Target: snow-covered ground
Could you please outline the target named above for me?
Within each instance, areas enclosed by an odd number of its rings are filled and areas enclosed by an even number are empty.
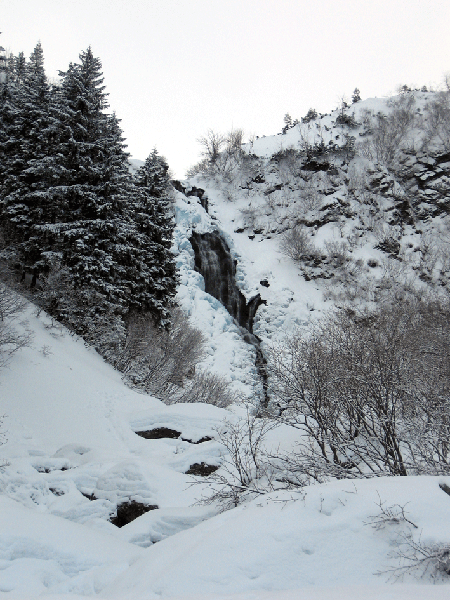
[[[410,533],[424,544],[448,544],[450,499],[439,487],[439,483],[450,483],[450,478],[385,478],[354,482],[342,481],[306,488],[300,493],[275,492],[220,515],[210,506],[193,505],[205,490],[203,484],[190,485],[201,478],[184,474],[192,463],[220,464],[222,449],[215,440],[194,444],[204,436],[213,437],[224,418],[233,418],[233,413],[207,405],[164,405],[157,399],[126,389],[117,373],[94,353],[44,316],[37,317],[30,310],[27,319],[35,334],[32,347],[23,349],[1,374],[3,428],[7,442],[0,447],[0,456],[9,463],[0,473],[0,595],[6,598],[28,598],[50,594],[56,599],[96,595],[110,599],[192,598],[256,600],[395,598],[448,598],[448,585],[431,585],[427,575],[417,580],[407,575],[403,583],[383,572],[400,565],[392,554],[404,546],[403,534]],[[107,520],[120,502],[131,500],[159,506],[119,529]],[[373,527],[372,518],[380,513],[380,504],[395,511],[404,506],[409,523],[389,521],[381,528]],[[165,427],[180,431],[180,439],[144,439],[134,432]],[[283,430],[270,432],[272,442],[283,442]]]

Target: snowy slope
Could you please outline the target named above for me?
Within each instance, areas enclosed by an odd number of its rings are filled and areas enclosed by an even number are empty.
[[[183,473],[193,464],[204,461],[217,462],[222,451],[215,441],[199,444],[182,441],[181,437],[194,441],[206,436],[211,436],[224,417],[224,411],[211,406],[166,406],[157,399],[133,392],[124,386],[119,375],[94,352],[44,316],[37,318],[30,309],[27,319],[35,334],[33,346],[16,355],[8,369],[2,372],[0,389],[4,431],[7,441],[0,449],[0,457],[10,463],[0,471],[0,485],[2,505],[0,590],[15,590],[31,596],[47,590],[95,593],[139,555],[140,547],[149,545],[187,527],[191,527],[212,514],[211,508],[191,507],[201,492],[200,487],[191,487],[192,477]],[[131,500],[160,507],[140,517],[141,527],[136,522],[119,529],[108,521],[120,503]],[[133,432],[165,426],[180,431],[180,439],[144,439]]]
[[[184,595],[188,589],[191,594],[210,594],[214,597],[246,591],[308,589],[312,586],[321,586],[372,585],[378,587],[389,579],[389,573],[377,575],[376,571],[384,571],[396,565],[396,560],[388,558],[406,528],[401,524],[388,523],[378,530],[371,527],[371,516],[376,515],[379,501],[407,507],[407,516],[417,527],[422,540],[449,540],[450,525],[446,524],[450,500],[438,487],[436,478],[409,478],[405,480],[398,478],[354,482],[346,481],[311,487],[298,494],[284,493],[272,494],[206,521],[194,529],[179,534],[147,550],[136,562],[106,593],[118,598],[133,598],[145,596],[149,599]]]
[[[164,405],[155,399],[124,388],[119,376],[91,350],[60,328],[54,328],[45,316],[38,318],[30,312],[27,319],[35,333],[33,347],[24,349],[1,375],[2,406],[8,442],[0,447],[1,456],[10,462],[0,473],[0,594],[6,598],[28,598],[50,594],[56,599],[100,594],[103,598],[216,598],[250,599],[345,598],[447,598],[448,586],[406,576],[404,582],[389,580],[389,574],[375,575],[399,565],[398,559],[390,557],[408,530],[425,544],[448,544],[450,499],[437,485],[450,482],[450,478],[384,478],[368,481],[342,481],[305,489],[302,493],[275,492],[215,517],[213,507],[192,505],[202,492],[202,484],[190,488],[193,478],[182,473],[195,461],[219,465],[222,450],[214,440],[197,444],[177,439],[143,439],[133,432],[166,426],[181,432],[181,437],[195,441],[206,435],[214,436],[224,417],[231,418],[232,413],[206,405]],[[107,520],[118,504],[128,498],[160,506],[119,529]],[[381,529],[374,528],[371,519],[380,513],[380,502],[386,507],[404,507],[409,522],[389,522]],[[271,432],[271,442],[283,442],[284,430]]]

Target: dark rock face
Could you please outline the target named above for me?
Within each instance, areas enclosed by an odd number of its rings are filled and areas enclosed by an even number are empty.
[[[200,444],[212,440],[213,438],[209,436],[204,436],[196,441],[189,439],[180,437],[182,433],[169,428],[164,427],[160,427],[152,430],[139,431],[135,431],[136,434],[145,439],[180,439],[183,441],[193,444]]]
[[[450,206],[448,200],[450,193],[450,152],[446,151],[433,153],[428,155],[412,151],[405,153],[400,161],[401,165],[396,174],[409,191],[409,200],[414,208],[415,213],[421,220],[450,212]]]
[[[80,492],[83,496],[87,498],[88,500],[93,501],[97,500],[97,498],[94,494],[94,493],[89,494],[81,492]]]
[[[186,472],[186,474],[201,476],[205,477],[216,471],[220,467],[213,465],[209,465],[203,462],[197,463],[192,464]]]
[[[142,431],[136,431],[135,433],[140,436],[146,439],[162,439],[167,438],[172,439],[176,439],[180,437],[181,433],[175,430],[164,427],[159,427],[161,428],[156,428],[152,430]]]
[[[208,212],[208,199],[207,195],[203,189],[194,186],[188,187],[178,180],[172,180],[171,182],[174,188],[178,191],[182,193],[187,197],[193,196],[198,198],[203,208]]]
[[[259,306],[263,302],[259,294],[247,301],[235,283],[236,267],[236,262],[231,255],[229,248],[218,231],[201,234],[193,232],[190,242],[195,252],[195,270],[201,273],[205,282],[205,291],[220,301],[240,325],[252,333],[254,317]]]
[[[317,172],[320,171],[328,171],[330,168],[330,164],[327,162],[319,162],[313,159],[311,159],[301,166],[302,170],[307,171]]]
[[[147,511],[158,509],[158,505],[145,505],[141,503],[132,500],[121,504],[117,506],[117,515],[110,517],[110,522],[114,525],[120,528],[146,513]]]
[[[181,438],[183,442],[184,441],[193,444],[200,444],[209,441],[211,441],[213,438],[209,436],[204,436],[197,441],[193,441],[193,440],[185,438]]]

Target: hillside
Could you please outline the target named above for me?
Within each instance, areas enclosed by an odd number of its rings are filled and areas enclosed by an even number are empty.
[[[215,340],[219,334],[222,340],[237,333],[226,311],[215,305],[210,313],[211,300],[198,289],[203,285],[195,268],[195,258],[191,245],[185,242],[192,234],[218,231],[229,248],[236,265],[236,283],[248,301],[258,295],[262,301],[254,317],[253,331],[265,345],[271,345],[296,327],[307,328],[308,324],[336,306],[375,307],[379,301],[416,294],[448,295],[450,255],[449,205],[450,183],[450,112],[442,128],[433,119],[443,97],[431,92],[412,92],[392,98],[365,100],[292,127],[284,134],[254,139],[252,143],[224,151],[213,165],[205,161],[192,169],[196,177],[178,185],[177,214],[175,245],[182,279],[178,294],[184,307],[198,324]],[[214,342],[208,365],[241,381],[248,381],[251,375],[235,376],[235,371],[242,369],[242,360],[231,358],[250,351],[236,338],[232,356],[221,357],[228,344]],[[218,311],[221,315],[219,324],[215,323]],[[190,284],[195,283],[195,298]]]
[[[50,594],[56,599],[95,596],[108,599],[194,598],[207,600],[388,599],[448,598],[450,477],[445,469],[438,475],[360,478],[327,477],[325,483],[299,486],[286,485],[274,462],[260,466],[261,457],[290,452],[305,439],[301,430],[278,421],[273,427],[258,414],[262,407],[271,408],[273,385],[267,363],[270,348],[294,331],[309,332],[313,324],[337,308],[375,308],[384,302],[428,295],[437,298],[448,296],[450,151],[433,121],[433,106],[441,97],[430,92],[413,92],[396,98],[367,100],[291,127],[284,134],[256,139],[247,145],[224,149],[217,159],[194,168],[189,180],[174,183],[176,223],[173,244],[180,279],[176,299],[206,338],[206,358],[197,366],[229,379],[235,402],[225,409],[209,404],[169,404],[125,386],[119,374],[80,339],[30,305],[16,327],[33,331],[33,343],[17,352],[0,376],[3,443],[0,447],[1,470],[0,591],[5,598],[31,598]],[[263,434],[253,463],[248,464],[248,424]],[[253,480],[245,487],[237,477],[231,442]]]
[[[398,566],[400,560],[390,555],[408,531],[424,543],[448,544],[450,531],[446,525],[449,499],[437,484],[450,483],[450,477],[379,478],[374,480],[337,482],[292,492],[272,493],[217,516],[211,506],[192,505],[207,491],[201,477],[183,474],[195,463],[219,464],[224,451],[215,440],[195,443],[205,436],[215,437],[225,418],[237,419],[239,409],[230,412],[207,405],[164,405],[158,400],[126,389],[113,369],[63,329],[30,312],[26,316],[35,336],[32,348],[23,349],[2,374],[2,403],[7,441],[0,449],[1,455],[9,464],[1,471],[0,587],[4,598],[29,598],[49,594],[55,598],[84,597],[99,594],[105,598],[134,598],[185,597],[251,599],[258,598],[329,598],[331,586],[334,598],[445,598],[448,586],[427,586],[427,575],[417,581],[412,574],[393,584],[389,573],[375,574]],[[131,501],[156,507],[119,529],[108,520],[122,503]],[[166,428],[181,434],[179,439],[145,439],[134,432]],[[287,444],[286,430],[274,430],[269,439],[271,445]],[[380,513],[380,503],[395,513],[379,526],[373,526]],[[396,519],[402,506],[408,522]]]

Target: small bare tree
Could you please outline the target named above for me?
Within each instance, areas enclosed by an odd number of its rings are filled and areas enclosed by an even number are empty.
[[[219,133],[215,132],[210,128],[205,135],[197,139],[202,148],[202,156],[210,162],[208,163],[214,164],[216,163],[224,146],[226,142],[226,137]]]
[[[399,152],[415,122],[415,100],[413,95],[409,94],[405,94],[390,102],[391,112],[387,115],[380,113],[374,116],[367,112],[364,114],[363,123],[367,132],[371,137],[356,145],[356,149],[357,153],[370,160],[378,162],[390,168],[395,167]]]
[[[244,131],[241,129],[232,129],[227,135],[225,139],[226,145],[226,152],[233,154],[240,154],[242,151],[242,146],[244,142]]]
[[[270,419],[258,418],[247,413],[246,418],[235,421],[226,421],[222,427],[217,430],[217,439],[224,447],[225,453],[219,470],[211,474],[207,479],[209,486],[209,493],[201,499],[199,503],[210,504],[216,503],[224,510],[231,509],[246,501],[272,490],[273,486],[271,467],[263,448],[264,438],[269,431],[277,426],[277,423]]]
[[[230,389],[230,381],[214,373],[203,370],[196,370],[192,378],[188,378],[184,383],[183,387],[177,394],[173,394],[171,399],[173,402],[194,403],[198,402],[211,404],[220,408],[226,408],[237,400],[236,394],[233,394]]]

